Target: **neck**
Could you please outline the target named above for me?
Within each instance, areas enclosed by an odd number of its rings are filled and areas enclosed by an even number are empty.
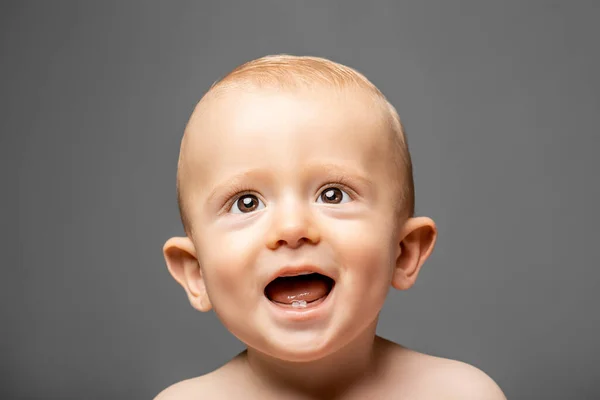
[[[378,349],[381,343],[381,339],[375,336],[376,320],[372,325],[346,346],[332,354],[318,360],[307,362],[290,362],[272,357],[251,348],[247,350],[245,357],[253,379],[261,387],[280,391],[288,395],[292,392],[299,395],[305,395],[311,398],[332,398],[342,393],[346,394],[364,386],[376,376],[380,359]]]

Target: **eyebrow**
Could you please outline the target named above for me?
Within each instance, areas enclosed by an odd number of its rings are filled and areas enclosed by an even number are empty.
[[[212,188],[207,198],[206,203],[210,204],[215,201],[215,198],[219,196],[223,192],[227,190],[227,188],[242,185],[246,181],[251,179],[262,178],[266,177],[269,171],[265,169],[256,169],[251,169],[228,177],[223,180]]]
[[[371,190],[373,185],[372,180],[368,178],[366,174],[362,171],[353,167],[340,165],[331,163],[319,163],[308,168],[312,169],[311,174],[314,174],[319,171],[324,172],[326,174],[342,180],[347,180],[351,183],[353,183]]]
[[[373,186],[373,182],[361,171],[355,168],[331,163],[316,163],[303,169],[311,176],[318,175],[328,175],[333,179],[338,179],[370,190]],[[223,192],[228,188],[243,185],[243,182],[250,180],[264,179],[269,177],[271,173],[271,169],[257,168],[244,171],[230,176],[224,179],[218,184],[211,189],[206,201],[210,204]]]

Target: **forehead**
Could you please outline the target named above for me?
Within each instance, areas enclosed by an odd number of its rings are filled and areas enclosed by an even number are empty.
[[[199,105],[186,130],[186,144],[183,150],[187,175],[193,177],[194,186],[220,179],[243,168],[260,168],[277,170],[296,169],[314,161],[359,166],[367,173],[381,169],[384,163],[390,161],[386,155],[390,153],[391,144],[390,133],[382,107],[369,94],[356,90],[335,91],[322,89],[295,91],[272,90],[234,90],[220,94]]]

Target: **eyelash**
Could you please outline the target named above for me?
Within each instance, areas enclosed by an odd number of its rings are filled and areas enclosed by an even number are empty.
[[[231,187],[223,196],[223,198],[228,199],[225,203],[222,209],[225,211],[229,210],[234,203],[235,202],[245,195],[257,193],[251,189],[247,186],[239,184]],[[346,192],[350,197],[353,201],[357,197],[357,193],[347,185],[348,178],[340,177],[337,179],[332,181],[321,188],[319,192],[319,197],[325,190],[333,188],[337,188]]]
[[[244,195],[256,193],[248,187],[240,184],[238,184],[233,186],[224,194],[222,198],[228,199],[223,206],[222,211],[226,212],[230,209],[234,202],[235,202]]]

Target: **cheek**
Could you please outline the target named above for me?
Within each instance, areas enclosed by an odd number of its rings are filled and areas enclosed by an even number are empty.
[[[213,305],[217,310],[223,301],[237,302],[244,304],[244,299],[257,295],[256,291],[257,287],[253,284],[256,279],[255,263],[258,246],[255,235],[245,231],[229,232],[225,233],[213,230],[206,238],[201,245],[199,255],[202,264],[206,288]]]
[[[254,325],[250,321],[255,313],[257,302],[263,295],[257,276],[256,265],[261,242],[257,239],[264,237],[246,229],[235,231],[224,232],[213,229],[204,235],[204,240],[200,247],[199,258],[203,266],[206,289],[216,315],[226,329],[243,342],[251,343],[257,340],[249,326]]]
[[[363,296],[363,301],[370,297],[380,300],[385,297],[390,287],[393,269],[393,248],[391,227],[383,224],[357,224],[342,230],[343,234],[338,233],[336,255],[343,270],[348,289]]]

